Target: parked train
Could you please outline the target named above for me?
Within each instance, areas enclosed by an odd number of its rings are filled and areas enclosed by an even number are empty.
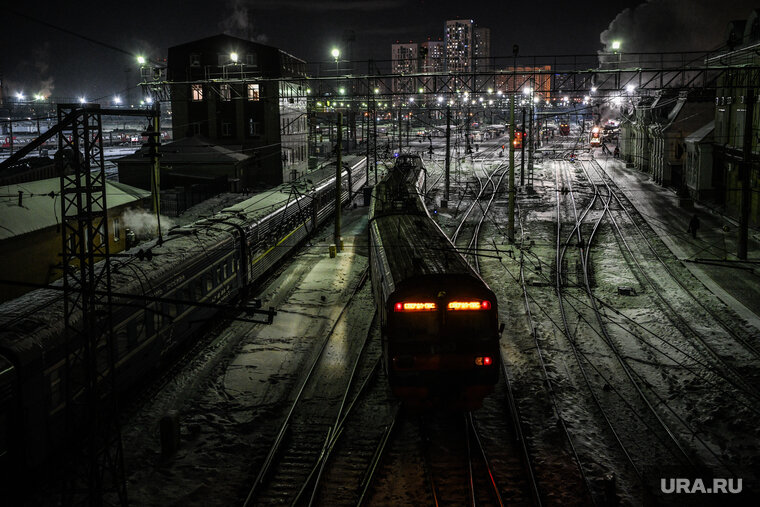
[[[591,147],[596,147],[602,145],[602,131],[598,126],[594,126],[591,130],[589,134],[589,143]]]
[[[568,136],[570,133],[570,128],[569,123],[565,122],[561,122],[559,125],[559,131],[560,135],[564,136]]]
[[[407,404],[415,407],[478,408],[498,380],[500,357],[497,301],[493,292],[461,255],[439,227],[430,217],[420,195],[420,186],[425,176],[421,158],[416,155],[401,155],[386,177],[374,187],[370,208],[369,224],[371,277],[374,295],[381,317],[381,335],[384,365],[393,393]]]
[[[294,192],[289,185],[283,185],[264,195],[260,194],[193,224],[170,230],[163,244],[150,247],[150,259],[133,257],[111,260],[112,289],[115,294],[112,315],[117,388],[121,392],[136,385],[193,337],[205,322],[223,305],[229,306],[246,295],[246,291],[330,216],[335,209],[335,179],[332,175],[311,187]],[[6,479],[17,473],[16,479],[22,483],[30,475],[23,471],[41,466],[51,454],[60,449],[64,438],[66,400],[65,379],[65,340],[61,292],[41,288],[0,306],[0,473]],[[342,199],[344,203],[364,185],[366,173],[362,159],[343,172]],[[215,303],[203,308],[196,303]]]

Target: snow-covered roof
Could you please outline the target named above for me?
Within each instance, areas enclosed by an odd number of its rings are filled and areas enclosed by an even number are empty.
[[[205,138],[197,136],[192,136],[161,145],[159,149],[162,165],[180,164],[196,164],[235,163],[248,159],[249,155],[242,153],[242,146],[227,147],[218,145]],[[147,163],[147,147],[143,147],[133,154],[116,159],[117,162],[134,162]]]
[[[46,228],[60,223],[61,210],[60,191],[60,178],[55,178],[0,186],[0,240],[4,240]],[[106,201],[109,209],[138,201],[149,196],[150,192],[129,186],[118,182],[106,181]],[[19,192],[23,192],[21,206],[19,206]]]
[[[715,123],[714,119],[706,124],[702,127],[695,131],[685,139],[685,143],[700,143],[714,131]]]

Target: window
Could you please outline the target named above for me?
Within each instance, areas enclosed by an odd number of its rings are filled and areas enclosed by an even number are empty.
[[[222,135],[226,137],[228,137],[232,135],[232,124],[230,123],[222,123]]]
[[[246,54],[245,63],[246,65],[253,66],[257,66],[257,61],[256,54]]]
[[[217,62],[220,67],[225,65],[229,63],[230,61],[230,57],[228,53],[219,53],[218,56],[218,60]]]
[[[193,67],[199,67],[200,63],[201,55],[196,53],[194,53],[190,55],[190,66]]]
[[[223,84],[221,85],[220,86],[220,92],[221,100],[224,101],[230,101],[231,99],[231,89],[229,84]]]
[[[260,123],[253,120],[253,118],[249,118],[248,125],[248,135],[251,136],[259,136],[260,134]]]
[[[116,242],[120,241],[120,218],[117,217],[113,219],[113,236],[114,242]]]
[[[195,84],[191,85],[191,100],[194,101],[202,101],[203,99],[203,85],[201,84]]]
[[[260,101],[260,95],[259,84],[247,84],[247,96],[249,101]]]

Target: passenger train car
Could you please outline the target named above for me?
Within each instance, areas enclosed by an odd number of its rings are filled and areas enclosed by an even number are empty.
[[[182,346],[186,346],[199,329],[221,307],[243,299],[247,291],[332,214],[335,207],[335,180],[333,176],[297,192],[289,185],[249,199],[198,222],[170,230],[163,243],[150,248],[150,255],[111,261],[112,287],[115,294],[112,315],[115,349],[117,389],[125,392],[158,368]],[[60,291],[41,289],[0,305],[0,474],[11,466],[18,472],[40,466],[68,435],[63,435],[66,394],[64,382],[66,340],[63,331],[63,305]],[[365,182],[364,158],[343,172],[341,198],[344,203],[361,188]],[[323,174],[334,174],[334,169],[327,168]]]
[[[590,146],[595,147],[602,145],[602,131],[598,126],[594,126],[591,130],[589,134],[589,142]]]
[[[474,409],[479,407],[498,379],[500,359],[497,301],[493,292],[458,252],[437,224],[431,219],[421,198],[419,189],[424,176],[422,161],[418,155],[401,155],[386,177],[375,186],[371,200],[369,222],[371,276],[374,295],[380,312],[384,364],[393,393],[410,406]]]

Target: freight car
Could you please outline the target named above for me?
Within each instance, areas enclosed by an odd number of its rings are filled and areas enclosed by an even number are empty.
[[[497,300],[493,292],[466,261],[430,216],[420,196],[420,184],[424,178],[424,167],[419,156],[402,154],[387,175],[374,189],[370,206],[369,231],[371,276],[374,296],[381,315],[381,336],[384,365],[393,393],[408,405],[421,408],[435,407],[461,409],[476,409],[498,381],[500,356]]]
[[[170,230],[164,242],[143,251],[140,257],[119,258],[111,261],[113,300],[112,313],[117,389],[124,392],[156,370],[182,346],[186,346],[201,327],[219,308],[243,299],[249,289],[330,216],[335,208],[335,176],[320,181],[309,189],[297,190],[288,185],[254,197],[190,225]],[[61,292],[50,289],[39,289],[0,306],[0,470],[12,468],[22,478],[29,476],[23,472],[41,466],[69,435],[63,433],[66,406],[64,321]],[[365,184],[364,158],[343,172],[341,198],[344,203]]]

